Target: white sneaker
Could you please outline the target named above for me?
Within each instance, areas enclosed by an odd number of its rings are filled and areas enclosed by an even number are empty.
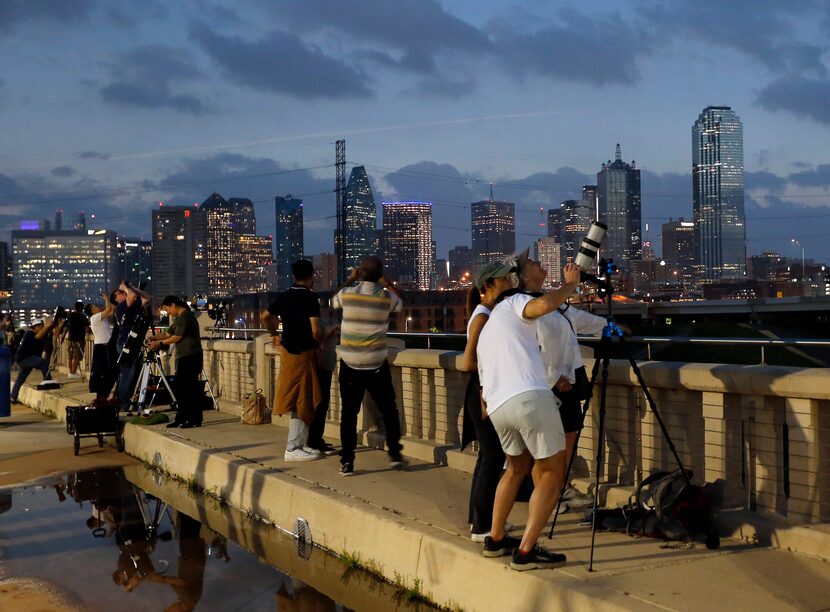
[[[303,446],[302,449],[308,453],[319,457],[323,456],[324,453],[322,451],[312,448],[308,446]]]
[[[284,460],[288,462],[301,461],[309,461],[319,459],[321,455],[311,453],[302,448],[298,448],[291,450],[287,450],[284,456]]]
[[[484,543],[485,539],[490,535],[490,531],[483,533],[471,533],[471,541],[477,543]]]
[[[73,374],[74,373],[68,373],[67,376],[68,379],[79,379],[81,378],[81,374],[77,373]]]

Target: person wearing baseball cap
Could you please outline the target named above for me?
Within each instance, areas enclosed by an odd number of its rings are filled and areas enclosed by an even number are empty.
[[[506,295],[494,307],[479,337],[477,349],[478,369],[482,387],[482,398],[488,416],[498,435],[507,459],[507,469],[499,482],[495,496],[490,536],[485,538],[483,556],[496,557],[513,553],[511,568],[518,571],[557,567],[566,562],[566,556],[537,547],[537,541],[556,504],[566,469],[566,439],[556,399],[549,386],[536,335],[536,319],[557,309],[580,283],[580,269],[575,264],[566,264],[563,269],[563,286],[537,298],[521,291]],[[521,539],[508,535],[505,524],[522,482],[535,463],[535,487],[530,499],[528,520]]]
[[[44,380],[49,380],[49,361],[43,357],[45,342],[51,339],[49,333],[54,326],[54,322],[50,322],[47,326],[44,319],[40,318],[33,321],[29,329],[25,331],[20,343],[16,356],[19,372],[11,393],[11,401],[17,403],[20,389],[34,368],[40,370]]]
[[[478,440],[478,453],[471,484],[468,515],[468,522],[471,526],[471,539],[481,544],[490,533],[494,498],[505,460],[498,436],[491,422],[483,414],[480,391],[480,381],[477,369],[477,348],[479,336],[499,295],[513,286],[510,275],[514,268],[511,264],[494,262],[480,267],[474,277],[475,287],[470,289],[467,299],[467,339],[463,359],[463,369],[471,373],[465,394],[462,439],[462,449],[473,440]]]

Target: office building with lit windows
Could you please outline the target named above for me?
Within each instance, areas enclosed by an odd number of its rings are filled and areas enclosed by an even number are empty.
[[[563,262],[573,262],[582,240],[587,234],[590,225],[596,218],[596,211],[591,201],[584,200],[566,200],[562,202],[560,207],[562,223],[561,237],[562,253]]]
[[[435,258],[432,237],[432,204],[425,202],[407,201],[405,202],[383,202],[383,230],[385,249],[385,264],[389,277],[397,282],[402,288],[421,290],[431,289],[435,267]]]
[[[471,203],[471,233],[474,269],[487,263],[502,260],[516,251],[515,228],[515,203],[497,201],[491,199]]]
[[[695,223],[681,219],[675,220],[670,220],[662,225],[662,258],[665,262],[671,282],[682,282],[686,284],[693,283],[696,257],[695,243]]]
[[[237,218],[235,207],[214,191],[199,207],[205,216],[207,232],[208,274],[208,292],[211,297],[226,297],[234,293],[235,289],[236,255],[237,257],[236,241],[237,235],[234,224]]]
[[[113,231],[102,229],[53,231],[20,229],[12,231],[12,274],[14,281],[13,310],[19,321],[28,324],[31,320],[52,312],[58,306],[70,307],[78,300],[100,303],[100,290],[111,290],[117,286],[119,279],[119,263],[117,235]]]
[[[129,281],[136,286],[144,285],[146,292],[152,294],[152,286],[151,282],[152,272],[152,241],[144,240],[137,238],[119,238],[119,256],[120,278]]]
[[[238,235],[238,254],[235,293],[239,294],[264,292],[268,290],[267,279],[267,266],[273,263],[272,248],[272,236],[260,236],[253,234],[243,233]]]
[[[746,224],[744,210],[743,129],[739,118],[729,106],[710,106],[703,110],[692,128],[693,219],[695,224],[696,254],[695,268],[699,279],[704,282],[741,278],[746,275]]]
[[[274,262],[276,266],[276,285],[268,288],[273,291],[283,291],[288,289],[294,281],[291,266],[294,262],[304,257],[304,240],[303,203],[301,199],[293,198],[289,195],[285,197],[277,196],[275,200],[276,230],[274,236]]]
[[[341,276],[345,279],[349,276],[351,268],[359,266],[363,258],[369,255],[378,255],[379,250],[377,234],[377,214],[376,205],[372,189],[364,166],[355,166],[352,170],[343,197],[343,206],[341,223],[342,229],[342,235],[335,236],[336,246],[342,244],[341,249],[336,249],[337,253],[343,252],[343,261],[339,262]]]
[[[175,206],[159,205],[152,213],[152,260],[153,304],[158,306],[165,295],[176,295],[190,299],[197,295],[208,295],[207,225],[204,212],[197,206]]]
[[[642,259],[642,233],[640,171],[633,162],[629,164],[622,161],[620,145],[617,143],[614,162],[603,163],[600,171],[597,175],[597,200],[598,220],[606,225],[608,229],[603,242],[601,256],[607,259],[611,259],[624,266],[630,261]]]
[[[535,258],[547,273],[543,287],[548,288],[558,287],[561,283],[562,262],[561,257],[561,246],[553,237],[545,237],[537,240],[534,244]]]

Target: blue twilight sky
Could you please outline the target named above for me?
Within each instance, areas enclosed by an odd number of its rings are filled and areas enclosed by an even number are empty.
[[[732,105],[744,124],[749,254],[772,250],[800,259],[797,237],[809,258],[830,262],[830,153],[827,144],[830,133],[830,1],[800,0],[795,4],[769,0],[640,0],[605,2],[457,0],[274,0],[162,2],[157,0],[0,0],[0,241],[23,219],[53,218],[55,208],[63,208],[65,223],[83,208],[89,224],[149,238],[150,209],[159,203],[192,204],[217,191],[226,197],[248,197],[256,201],[259,234],[274,230],[273,196],[291,193],[304,199],[306,254],[331,251],[334,208],[334,140],[345,137],[348,164],[365,164],[379,200],[416,199],[434,202],[434,233],[440,257],[457,244],[469,244],[469,202],[486,196],[492,180],[496,198],[516,202],[519,246],[542,234],[539,210],[579,195],[620,142],[624,159],[641,167],[645,235],[659,245],[660,225],[669,218],[691,217],[691,125],[707,105]]]

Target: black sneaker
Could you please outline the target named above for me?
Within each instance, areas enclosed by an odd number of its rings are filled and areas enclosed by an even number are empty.
[[[389,464],[391,468],[398,469],[402,469],[409,465],[409,463],[401,454],[397,455],[390,456],[390,462]]]
[[[564,554],[555,553],[539,547],[535,546],[530,552],[523,554],[517,548],[513,554],[511,565],[511,569],[518,571],[524,571],[536,569],[551,568],[556,568],[564,565],[567,559]]]
[[[340,470],[340,475],[344,477],[349,477],[354,475],[354,463],[342,463]]]
[[[520,546],[521,539],[506,534],[501,540],[495,541],[491,536],[487,536],[484,541],[484,547],[482,552],[483,556],[492,558],[499,557],[510,554]]]

